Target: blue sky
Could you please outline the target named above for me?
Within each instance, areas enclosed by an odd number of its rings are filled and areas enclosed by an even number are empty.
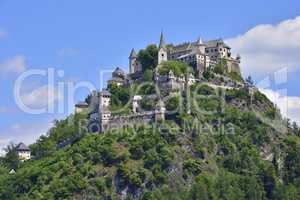
[[[296,56],[300,54],[300,21],[300,2],[296,0],[277,1],[269,0],[237,1],[233,0],[221,1],[204,1],[194,0],[178,1],[172,0],[160,1],[156,0],[148,1],[129,0],[125,1],[100,1],[94,0],[86,1],[54,0],[32,1],[0,0],[0,126],[0,148],[10,141],[30,143],[49,128],[53,119],[65,116],[69,110],[61,114],[56,113],[33,115],[22,112],[16,104],[13,93],[16,79],[23,72],[27,70],[52,68],[65,71],[63,78],[55,76],[55,83],[69,81],[77,82],[82,81],[90,81],[100,88],[99,70],[113,70],[117,65],[126,70],[128,65],[128,55],[132,47],[139,49],[151,43],[157,43],[161,29],[163,28],[167,42],[177,43],[195,40],[200,36],[205,40],[223,38],[232,46],[234,53],[240,53],[243,60],[243,75],[251,74],[258,83],[279,69],[286,67],[288,71],[288,78],[286,82],[277,86],[273,84],[266,92],[271,95],[281,98],[279,104],[285,99],[290,98],[289,116],[299,122],[300,101],[299,78],[300,59]],[[42,104],[46,81],[45,77],[35,77],[24,82],[22,86],[23,94],[29,103],[38,106]],[[87,90],[79,90],[76,94],[76,100],[80,100],[87,94]],[[58,94],[52,102],[56,105],[62,99]]]

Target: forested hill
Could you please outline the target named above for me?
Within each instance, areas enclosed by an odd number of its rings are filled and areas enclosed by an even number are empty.
[[[11,154],[1,159],[0,176],[0,200],[27,199],[101,199],[108,200],[112,199],[173,200],[179,199],[194,200],[206,200],[281,199],[300,199],[300,147],[299,128],[295,125],[290,125],[289,121],[282,119],[276,108],[264,95],[257,91],[252,98],[244,89],[228,90],[224,91],[225,99],[219,97],[219,91],[204,85],[196,90],[203,97],[195,99],[192,106],[198,106],[202,110],[215,112],[199,112],[192,108],[189,115],[184,109],[170,115],[162,122],[140,126],[126,127],[122,129],[110,131],[102,134],[90,134],[80,130],[79,124],[86,116],[75,115],[56,122],[54,127],[48,132],[47,136],[43,136],[34,144],[30,146],[34,159],[21,163],[15,160]],[[174,109],[181,101],[176,97],[167,101],[166,109]],[[120,93],[114,92],[113,97],[117,102]],[[16,168],[16,173],[9,173],[11,168]],[[70,119],[75,123],[69,123]]]

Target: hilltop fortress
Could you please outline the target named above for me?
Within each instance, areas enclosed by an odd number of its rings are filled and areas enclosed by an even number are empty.
[[[180,91],[184,91],[188,87],[197,83],[209,85],[214,88],[219,87],[226,89],[241,88],[246,86],[244,81],[237,81],[227,76],[215,74],[213,78],[208,79],[203,77],[204,73],[211,70],[221,62],[225,63],[224,70],[227,74],[233,73],[241,76],[240,63],[241,59],[239,55],[235,58],[231,57],[230,47],[221,39],[204,42],[201,38],[194,42],[188,42],[177,45],[166,45],[164,35],[161,33],[157,57],[157,65],[152,69],[152,79],[151,83],[163,90],[165,94],[169,94]],[[107,88],[100,92],[94,91],[90,96],[89,102],[82,102],[75,105],[75,112],[79,113],[84,112],[88,112],[88,122],[87,126],[89,131],[93,133],[100,132],[113,128],[120,128],[128,125],[153,122],[152,121],[165,120],[166,110],[165,106],[160,96],[156,94],[148,95],[141,95],[135,94],[130,99],[130,112],[126,114],[113,114],[111,110],[111,94]],[[112,78],[108,82],[108,86],[114,85],[118,87],[129,88],[134,84],[143,84],[143,74],[145,66],[142,66],[141,62],[137,53],[132,49],[129,58],[129,74],[126,74],[122,69],[117,67],[112,74]],[[158,68],[167,61],[174,61],[186,64],[191,67],[195,73],[175,75],[171,69],[167,74],[160,74]],[[151,110],[143,111],[140,107],[140,102],[144,99],[156,100],[156,106]]]
[[[231,49],[222,39],[212,40],[207,42],[203,42],[201,38],[194,42],[187,42],[182,44],[176,45],[166,45],[163,33],[161,33],[160,40],[158,56],[158,65],[165,61],[173,60],[183,62],[193,67],[197,71],[199,76],[204,72],[207,68],[215,66],[219,61],[223,59],[227,61],[226,68],[227,72],[235,72],[239,74],[241,73],[240,66],[240,62],[241,58],[238,54],[236,58],[231,57]],[[131,74],[139,72],[143,69],[142,68],[137,55],[133,48],[129,57],[129,70]]]

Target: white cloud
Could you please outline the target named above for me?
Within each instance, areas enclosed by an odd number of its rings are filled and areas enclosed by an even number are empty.
[[[294,96],[287,96],[287,89],[284,89],[276,91],[269,89],[261,89],[262,88],[268,88],[272,85],[271,82],[277,85],[288,82],[288,71],[291,71],[300,69],[300,16],[296,17],[297,18],[285,20],[275,25],[269,24],[264,24],[258,25],[243,34],[233,38],[227,39],[226,41],[232,48],[233,55],[239,53],[242,58],[242,71],[245,76],[250,74],[258,80],[263,77],[263,80],[258,82],[258,86],[260,89],[267,97],[279,107],[283,116],[299,123],[300,125],[300,97]],[[274,76],[267,76],[271,74]]]
[[[226,41],[232,48],[233,54],[239,53],[242,57],[242,70],[244,75],[261,76],[271,73],[281,68],[287,67],[292,70],[300,68],[300,20],[300,16],[293,19],[283,21],[275,25],[267,24],[258,25],[242,35],[226,40]]]
[[[17,74],[21,73],[26,70],[25,57],[20,55],[17,55],[1,63],[0,64],[0,74],[4,75],[12,73],[16,73]]]
[[[10,142],[16,143],[23,142],[28,145],[36,141],[41,135],[46,134],[48,130],[52,127],[52,120],[47,120],[45,121],[41,121],[38,123],[28,123],[24,124],[20,123],[16,123],[4,130],[1,130],[0,133],[1,137],[0,138],[0,155],[4,153],[3,150]]]
[[[73,56],[77,54],[78,52],[79,51],[73,48],[61,48],[63,49],[59,49],[57,52],[57,55],[62,57],[67,56]]]
[[[296,121],[299,125],[300,123],[300,97],[294,96],[287,96],[286,93],[288,91],[284,90],[274,91],[270,89],[260,89],[260,91],[266,95],[271,101],[277,105],[281,112],[284,117],[289,118],[293,121]]]
[[[41,108],[47,106],[53,105],[56,102],[63,100],[63,95],[62,93],[58,91],[58,89],[47,85],[43,85],[45,86],[38,87],[34,89],[30,92],[23,92],[21,95],[21,99],[24,104],[28,107],[33,108],[31,109],[37,108]]]

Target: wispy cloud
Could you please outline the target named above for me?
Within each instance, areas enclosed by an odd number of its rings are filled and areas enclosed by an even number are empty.
[[[41,135],[46,134],[49,129],[53,124],[52,123],[53,120],[47,120],[43,121],[39,121],[38,123],[17,123],[13,124],[9,127],[3,130],[0,130],[0,154],[4,154],[3,149],[4,148],[11,142],[16,143],[23,142],[26,144],[30,144],[36,141]]]
[[[18,74],[19,74],[25,71],[26,69],[25,57],[21,55],[16,55],[18,56],[15,56],[6,60],[1,63],[0,64],[0,75],[5,75],[13,73]]]
[[[277,105],[281,112],[284,117],[289,118],[293,121],[298,122],[296,123],[300,124],[300,97],[294,96],[288,96],[284,93],[286,93],[286,90],[276,91],[274,91],[270,89],[260,89],[260,91],[266,95],[273,103]]]
[[[241,35],[227,40],[226,41],[232,48],[234,54],[240,53],[242,57],[242,70],[245,76],[246,75],[250,74],[254,76],[264,76],[286,66],[289,70],[300,69],[300,43],[297,41],[300,41],[300,16],[293,19],[289,19],[281,22],[275,25],[265,24],[258,25]]]
[[[63,94],[60,93],[57,88],[54,88],[47,85],[42,86],[38,87],[29,92],[23,92],[21,96],[21,99],[23,103],[27,106],[31,108],[39,108],[51,105],[63,99]]]

